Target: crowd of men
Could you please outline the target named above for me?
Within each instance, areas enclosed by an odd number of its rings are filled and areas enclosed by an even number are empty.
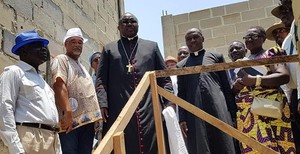
[[[199,28],[190,28],[185,34],[186,46],[179,47],[176,59],[170,55],[164,60],[156,42],[138,37],[139,26],[137,17],[131,13],[124,13],[117,24],[121,35],[120,39],[106,44],[101,52],[94,52],[90,57],[89,62],[95,73],[91,76],[80,61],[84,43],[88,40],[84,37],[80,28],[70,28],[65,35],[63,42],[66,53],[55,56],[51,61],[52,82],[48,84],[43,78],[39,66],[50,59],[50,52],[47,46],[49,41],[43,38],[35,31],[26,31],[17,35],[14,45],[11,50],[20,59],[17,64],[6,67],[0,77],[0,137],[8,149],[7,153],[46,154],[90,154],[95,144],[94,138],[101,140],[101,136],[105,136],[134,91],[145,73],[149,71],[181,68],[202,65],[209,65],[225,62],[223,54],[207,51],[203,47],[205,37]],[[267,73],[259,75],[253,75],[244,71],[241,76],[233,70],[225,70],[214,72],[205,72],[196,74],[158,78],[157,82],[159,86],[185,100],[224,122],[237,128],[238,130],[278,153],[300,153],[300,70],[299,63],[267,65]],[[258,59],[297,54],[297,50],[299,14],[292,12],[295,7],[295,3],[299,4],[299,0],[280,0],[279,6],[273,9],[271,13],[282,21],[270,27],[265,31],[262,27],[253,25],[245,32],[244,41],[233,41],[228,47],[228,57],[233,61]],[[159,99],[162,110],[170,106],[176,111],[178,122],[188,153],[193,154],[205,153],[210,154],[229,153],[257,153],[256,150],[234,139],[227,134],[166,99]],[[151,93],[149,88],[135,111],[124,131],[126,152],[130,154],[157,154],[158,150]],[[264,94],[270,99],[275,94],[284,98],[283,117],[276,119],[254,114],[250,111],[253,100],[253,94]],[[165,133],[166,153],[171,153],[166,126],[167,122],[163,121],[163,129]],[[262,46],[266,39],[275,41],[277,46],[264,50]]]

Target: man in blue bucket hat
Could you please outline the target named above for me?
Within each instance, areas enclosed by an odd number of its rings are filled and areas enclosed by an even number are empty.
[[[42,77],[41,73],[38,68],[42,64],[50,59],[50,54],[47,48],[49,41],[40,37],[36,31],[25,31],[18,35],[15,40],[15,44],[12,49],[12,53],[17,54],[21,60],[14,65],[6,67],[0,77],[0,136],[4,143],[8,148],[11,154],[27,153],[34,154],[40,153],[47,154],[60,154],[61,150],[59,137],[57,132],[58,118],[58,114],[55,103],[54,92]]]

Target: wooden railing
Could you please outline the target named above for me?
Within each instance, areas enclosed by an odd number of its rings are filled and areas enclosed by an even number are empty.
[[[131,96],[114,123],[104,137],[96,149],[92,154],[110,154],[113,149],[115,154],[126,154],[125,149],[124,134],[123,132],[125,128],[149,86],[151,87],[155,122],[156,134],[157,134],[158,154],[165,154],[165,147],[160,107],[158,99],[160,95],[183,108],[196,116],[200,118],[224,132],[251,147],[261,153],[276,154],[276,152],[269,148],[268,148],[229,125],[223,122],[191,104],[180,98],[166,91],[162,88],[158,86],[157,87],[156,78],[169,76],[174,75],[183,75],[224,70],[252,66],[282,63],[299,62],[298,55],[294,55],[292,56],[285,56],[263,59],[247,61],[243,61],[226,63],[222,63],[211,65],[206,65],[198,66],[167,70],[146,72],[136,89]]]

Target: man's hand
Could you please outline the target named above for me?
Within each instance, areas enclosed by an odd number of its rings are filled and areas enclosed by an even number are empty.
[[[103,122],[105,122],[106,123],[109,116],[108,115],[108,109],[106,108],[101,108],[101,112],[103,120]]]
[[[187,134],[188,130],[187,123],[185,121],[181,121],[183,122],[180,122],[180,127],[183,134],[184,138],[187,138]]]
[[[63,114],[63,118],[60,123],[61,125],[61,127],[64,131],[65,129],[67,134],[68,133],[72,130],[73,121],[73,118],[72,111],[65,111]]]
[[[237,93],[245,87],[245,85],[243,83],[242,78],[237,78],[233,84],[232,89],[235,93]]]

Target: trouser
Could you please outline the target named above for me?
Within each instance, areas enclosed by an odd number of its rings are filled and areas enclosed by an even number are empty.
[[[9,151],[7,146],[5,146],[5,145],[1,139],[0,140],[0,153],[3,154],[9,154]]]
[[[291,124],[293,133],[294,141],[296,148],[297,153],[299,153],[300,154],[300,117],[297,111],[298,102],[297,89],[293,89],[291,96],[291,105],[290,103],[291,117],[292,121]]]
[[[22,126],[17,125],[16,127],[22,145],[24,149],[26,154],[60,154],[62,153],[60,143],[59,137],[57,132],[51,131],[45,129]]]
[[[93,141],[95,133],[94,127],[94,123],[89,123],[91,124],[87,124],[73,130],[67,134],[65,133],[59,133],[63,154],[91,154],[93,145]]]

